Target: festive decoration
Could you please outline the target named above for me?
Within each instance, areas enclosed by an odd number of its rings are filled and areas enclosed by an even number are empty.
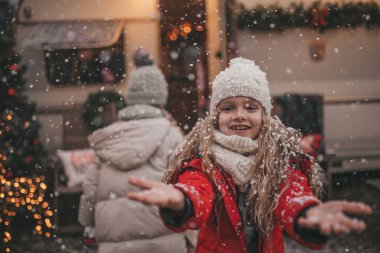
[[[25,66],[19,64],[20,58],[14,47],[14,37],[12,29],[14,20],[13,15],[14,11],[9,1],[0,0],[0,83],[0,202],[0,252],[11,252],[10,245],[12,233],[18,230],[28,228],[27,224],[33,226],[38,235],[52,236],[49,230],[52,226],[50,218],[53,214],[45,197],[46,184],[43,169],[46,169],[46,154],[38,138],[38,133],[40,126],[35,117],[35,105],[29,101],[23,93],[26,82],[23,77]],[[22,229],[11,224],[21,216],[26,216],[26,222],[22,224]]]
[[[23,209],[30,213],[34,220],[36,221],[35,230],[38,235],[44,235],[47,237],[52,237],[51,230],[52,227],[51,218],[53,214],[49,207],[49,203],[43,200],[45,199],[44,193],[47,187],[44,181],[44,177],[26,178],[28,177],[15,178],[11,180],[7,179],[6,169],[0,166],[0,208],[1,212],[0,221],[0,230],[3,231],[1,239],[5,252],[10,252],[10,248],[5,246],[12,238],[9,228],[12,223],[12,219],[17,213],[18,209]],[[1,245],[0,249],[2,249]]]
[[[105,122],[103,122],[102,117],[102,113],[105,109],[106,104],[115,103],[117,111],[123,108],[127,105],[123,97],[117,93],[113,91],[100,91],[89,95],[89,96],[83,105],[82,117],[85,123],[89,130],[93,131],[100,128],[105,126]]]
[[[176,41],[180,38],[185,39],[187,39],[190,34],[194,31],[199,32],[203,32],[205,28],[204,27],[202,24],[197,24],[193,25],[188,22],[183,22],[185,23],[182,23],[178,26],[174,26],[166,33],[166,37],[168,40],[169,41]]]
[[[14,96],[15,94],[15,90],[11,88],[8,90],[8,95],[10,96]]]
[[[243,5],[238,18],[237,24],[240,29],[246,29],[254,31],[270,31],[274,30],[281,31],[287,28],[308,27],[322,31],[329,29],[348,28],[354,28],[360,26],[364,26],[368,28],[380,27],[380,10],[377,2],[364,2],[334,3],[321,3],[321,1],[316,1],[305,9],[303,3],[293,3],[285,9],[277,5],[264,6],[260,5],[250,10],[245,9]]]

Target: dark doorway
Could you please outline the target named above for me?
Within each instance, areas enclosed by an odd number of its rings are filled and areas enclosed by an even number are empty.
[[[195,124],[198,118],[203,116],[207,109],[208,91],[207,68],[206,45],[205,10],[205,5],[204,0],[180,1],[160,0],[161,24],[161,56],[162,68],[167,79],[169,87],[169,98],[167,108],[177,121],[181,127],[186,133],[190,131]]]

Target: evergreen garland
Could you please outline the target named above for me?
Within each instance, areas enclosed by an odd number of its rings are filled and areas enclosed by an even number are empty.
[[[285,9],[276,4],[267,6],[260,5],[248,11],[244,6],[241,6],[241,10],[238,16],[237,25],[239,29],[245,29],[253,31],[282,31],[287,28],[295,28],[308,27],[318,30],[322,32],[329,29],[348,28],[355,28],[360,26],[364,26],[369,29],[380,26],[380,12],[379,5],[374,2],[367,2],[329,3],[323,4],[319,1],[316,1],[307,8],[304,7],[303,3],[293,3]]]
[[[110,103],[114,102],[118,111],[126,106],[126,104],[123,97],[119,94],[114,91],[100,91],[89,95],[87,99],[83,105],[82,113],[82,117],[87,127],[90,131],[94,131],[100,128],[104,127],[104,123],[102,120],[101,114],[104,110],[104,106]]]

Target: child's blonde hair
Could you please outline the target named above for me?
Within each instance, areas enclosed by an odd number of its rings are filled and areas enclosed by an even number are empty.
[[[322,170],[318,164],[308,155],[301,149],[299,144],[300,138],[299,132],[294,129],[285,127],[281,121],[277,118],[271,117],[264,113],[263,124],[260,135],[258,139],[258,151],[255,157],[256,161],[251,174],[251,182],[249,190],[248,201],[252,211],[251,215],[258,231],[262,238],[268,239],[275,223],[274,211],[278,203],[278,199],[280,195],[280,184],[284,181],[289,173],[288,166],[290,158],[299,158],[306,157],[312,161],[312,165],[310,169],[303,171],[307,178],[312,191],[315,195],[320,196],[322,192],[321,174]],[[192,159],[197,152],[202,157],[202,165],[205,172],[212,182],[215,182],[214,177],[214,155],[210,149],[215,142],[214,135],[214,131],[216,124],[216,114],[207,116],[205,119],[199,121],[189,134],[188,134],[184,143],[177,153],[173,156],[170,162],[169,167],[163,179],[164,183],[173,183],[173,180],[181,171],[186,162]]]

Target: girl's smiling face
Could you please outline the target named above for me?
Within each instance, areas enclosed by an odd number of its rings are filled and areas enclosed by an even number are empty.
[[[254,139],[258,138],[260,133],[263,122],[263,108],[259,102],[251,98],[243,97],[230,97],[221,101],[217,107],[218,115],[218,125],[219,131],[226,135],[238,135],[244,137],[248,137]]]

